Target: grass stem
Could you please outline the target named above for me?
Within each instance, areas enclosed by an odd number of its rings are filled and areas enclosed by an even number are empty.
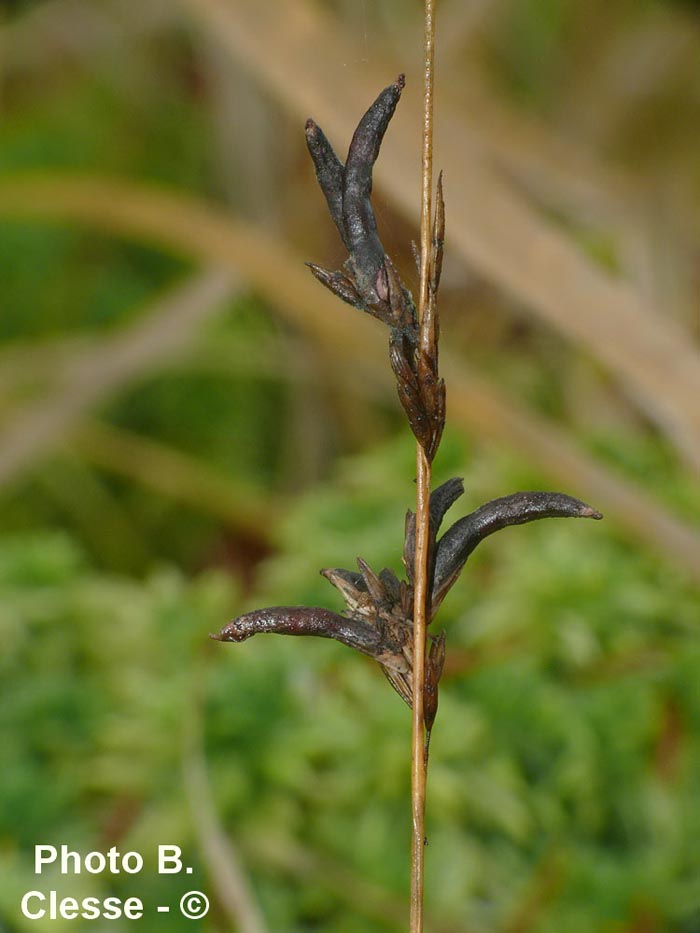
[[[410,929],[411,933],[423,933],[423,907],[426,785],[427,777],[427,740],[425,727],[423,694],[425,679],[425,665],[428,591],[428,566],[430,538],[430,502],[431,464],[423,448],[417,443],[416,472],[417,491],[416,510],[415,590],[414,602],[412,753],[411,777],[412,795],[412,835]],[[435,39],[434,0],[425,0],[424,41],[424,99],[422,147],[419,316],[421,324],[420,348],[426,350],[430,337],[425,326],[428,301],[431,246],[433,101],[434,43]]]

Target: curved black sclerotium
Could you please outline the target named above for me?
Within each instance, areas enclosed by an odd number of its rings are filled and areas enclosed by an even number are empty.
[[[520,492],[490,501],[458,521],[447,530],[437,543],[432,593],[432,614],[436,611],[446,594],[457,579],[468,557],[480,542],[493,533],[507,526],[521,524],[544,518],[565,517],[601,519],[602,514],[580,500],[561,493],[549,492]]]
[[[384,637],[378,629],[364,622],[349,618],[325,609],[316,607],[295,607],[281,606],[256,610],[233,619],[217,634],[209,635],[214,640],[240,643],[257,634],[268,633],[301,636],[313,636],[334,639],[379,661],[395,670],[405,671],[409,668],[404,658],[399,653],[400,645],[387,645]]]

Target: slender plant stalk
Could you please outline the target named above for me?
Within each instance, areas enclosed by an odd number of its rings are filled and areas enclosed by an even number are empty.
[[[423,929],[423,888],[425,833],[425,806],[427,773],[426,734],[424,718],[423,685],[425,681],[426,617],[428,539],[431,467],[422,448],[417,444],[417,490],[415,572],[414,628],[413,633],[413,691],[411,788],[412,792],[412,835],[410,933],[420,933]]]
[[[423,933],[423,907],[426,785],[428,760],[423,698],[424,694],[428,588],[429,583],[430,507],[431,464],[421,443],[417,441],[416,462],[417,497],[416,502],[415,596],[414,602],[413,639],[412,785],[412,837],[410,927],[411,933]],[[425,0],[424,41],[424,109],[423,120],[420,245],[420,291],[419,298],[420,346],[426,353],[431,349],[427,309],[431,250],[433,99],[434,44],[435,36],[434,0]]]
[[[438,707],[438,689],[445,659],[446,633],[427,635],[427,629],[449,589],[455,584],[471,552],[483,539],[504,527],[550,517],[603,517],[582,501],[557,492],[519,492],[489,501],[453,524],[438,538],[443,517],[464,491],[462,478],[451,478],[431,492],[431,465],[437,451],[445,423],[445,381],[439,376],[437,303],[445,232],[445,208],[440,175],[433,213],[432,180],[433,83],[436,0],[425,0],[424,95],[422,150],[420,288],[418,308],[381,242],[371,201],[373,169],[385,134],[405,86],[403,73],[380,92],[359,121],[343,163],[319,125],[310,117],[305,124],[306,143],[331,217],[349,254],[341,268],[333,271],[308,263],[317,280],[343,301],[383,322],[389,328],[389,361],[395,377],[398,397],[416,441],[417,512],[406,512],[403,554],[406,579],[401,581],[388,567],[377,573],[360,557],[357,571],[330,566],[320,572],[342,595],[347,609],[342,613],[315,606],[276,606],[258,609],[233,618],[213,639],[238,643],[260,633],[331,638],[377,661],[392,687],[412,710],[411,802],[412,816],[410,933],[423,932],[423,906],[426,785],[430,737]]]

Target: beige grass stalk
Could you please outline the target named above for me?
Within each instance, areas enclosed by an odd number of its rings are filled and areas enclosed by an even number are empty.
[[[423,933],[423,908],[426,786],[428,761],[423,696],[424,687],[427,619],[431,465],[421,445],[417,442],[416,461],[417,484],[413,665],[412,766],[412,837],[410,927],[411,933]],[[434,0],[425,0],[424,41],[424,103],[422,137],[422,156],[419,318],[421,323],[421,348],[426,349],[429,338],[425,325],[428,296],[429,265],[431,246],[433,99],[434,40],[435,36]]]

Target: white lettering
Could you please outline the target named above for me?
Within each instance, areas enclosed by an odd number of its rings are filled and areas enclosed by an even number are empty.
[[[180,847],[175,845],[171,846],[160,845],[158,848],[158,874],[178,873],[182,870],[181,851]],[[172,864],[172,868],[167,866]]]
[[[123,860],[119,852],[113,845],[107,853],[107,859],[109,866],[109,871],[114,874],[120,873],[120,870],[118,862]]]
[[[35,874],[42,874],[42,866],[45,864],[50,864],[56,860],[57,856],[57,851],[55,847],[48,845],[35,845]]]
[[[45,910],[41,907],[37,912],[32,912],[29,907],[29,903],[30,899],[35,898],[43,902],[45,900],[45,896],[40,892],[36,891],[29,891],[23,897],[21,903],[21,910],[23,915],[30,920],[42,919],[45,915]]]
[[[100,916],[100,902],[98,898],[94,897],[85,897],[82,902],[82,907],[81,916],[85,919],[98,919]]]
[[[123,903],[119,897],[108,897],[103,901],[94,896],[86,897],[80,901],[72,897],[60,898],[56,890],[51,890],[48,894],[48,906],[46,906],[47,895],[38,891],[27,892],[23,897],[21,903],[21,912],[28,920],[51,919],[73,920],[79,918],[90,920],[101,918],[109,920],[118,919],[123,916],[127,919],[140,919],[144,914],[143,902],[137,897],[129,897]],[[31,903],[37,900],[37,904]]]
[[[81,874],[81,861],[79,853],[68,849],[67,845],[61,845],[61,874],[70,874],[71,872],[68,866],[69,861],[73,861],[73,874]]]
[[[100,874],[105,870],[107,862],[105,856],[101,853],[94,851],[85,856],[84,865],[87,872],[93,874]]]
[[[143,915],[143,905],[140,899],[136,897],[129,897],[124,903],[124,916],[128,919],[140,919]]]
[[[143,869],[143,858],[138,852],[130,851],[122,855],[116,847],[112,846],[106,854],[97,851],[89,852],[82,859],[78,852],[71,850],[65,845],[61,845],[59,868],[61,875],[78,875],[84,871],[91,874],[100,874],[107,871],[113,874],[119,874],[123,871],[129,874],[136,874]],[[42,874],[44,866],[58,862],[59,852],[56,847],[48,845],[35,845],[35,874]],[[176,847],[161,847],[177,853],[171,859],[175,858],[179,862],[180,849]],[[173,872],[179,871],[180,867],[169,870]]]
[[[121,903],[119,899],[114,897],[108,897],[105,901],[103,907],[103,915],[105,919],[118,919],[121,915]]]
[[[77,917],[79,909],[78,901],[71,897],[66,897],[61,900],[58,906],[60,915],[63,919],[70,920],[74,919]]]
[[[139,853],[132,851],[125,853],[122,859],[122,867],[124,871],[129,874],[135,874],[141,871],[143,867],[143,858]],[[111,855],[113,850],[109,850]]]

